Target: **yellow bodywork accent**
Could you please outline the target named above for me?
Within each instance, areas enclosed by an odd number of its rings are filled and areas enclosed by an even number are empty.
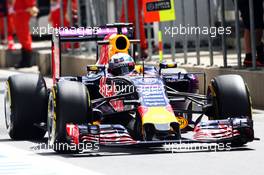
[[[114,34],[110,36],[109,41],[109,58],[111,58],[114,54],[119,53],[128,53],[128,51],[130,47],[130,42],[128,38],[126,37],[128,36],[118,34]],[[121,37],[123,37],[126,41],[126,47],[123,49],[118,49],[116,45],[116,41]]]
[[[91,123],[93,124],[91,125],[95,125],[99,126],[100,125],[100,121],[95,121]]]
[[[143,73],[143,66],[141,65],[135,65],[135,71],[138,73]]]
[[[176,64],[174,63],[168,63],[167,66],[169,68],[175,68],[176,66]]]
[[[96,65],[94,66],[89,67],[90,70],[93,71],[98,71],[98,67]]]
[[[149,107],[147,113],[143,116],[142,121],[142,125],[147,124],[145,123],[158,124],[163,124],[175,122],[178,122],[174,114],[166,109],[166,107]]]
[[[180,126],[180,129],[183,129],[188,126],[188,120],[183,117],[177,117],[177,120]]]

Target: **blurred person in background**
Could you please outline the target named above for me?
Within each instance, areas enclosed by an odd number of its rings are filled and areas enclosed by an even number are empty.
[[[49,21],[52,25],[55,28],[62,27],[61,19],[60,14],[60,9],[61,1],[59,0],[50,0],[51,8],[49,16]],[[63,15],[64,19],[63,24],[64,27],[70,27],[70,20],[68,12],[68,1],[70,0],[63,0]],[[73,23],[77,22],[76,21],[77,15],[77,2],[76,0],[72,0],[72,7]]]
[[[14,13],[13,4],[13,0],[8,0],[6,5],[7,11],[7,27],[8,31],[7,32],[8,34],[7,39],[7,43],[8,49],[13,50],[14,48],[14,41],[13,37],[14,31]],[[0,20],[0,29],[1,39],[4,39],[5,32],[4,31],[4,17],[1,17]]]
[[[63,0],[63,24],[62,26],[60,13],[61,7],[61,0],[50,0],[51,7],[49,8],[51,9],[50,12],[48,19],[54,28],[65,27],[65,28],[72,27],[71,25],[70,27],[70,16],[68,13],[68,1],[71,1],[69,0]],[[77,0],[71,0],[72,2],[72,9],[71,9],[73,20],[72,18],[73,26],[77,26],[74,24],[76,24],[78,19],[77,14]],[[66,42],[64,46],[68,49],[71,48],[71,47],[70,43]],[[74,43],[74,48],[78,48],[79,46],[79,44],[78,43]]]
[[[15,28],[18,39],[22,46],[21,52],[22,58],[21,56],[21,60],[16,66],[15,64],[15,68],[20,68],[33,66],[31,65],[32,57],[32,40],[29,26],[30,18],[33,17],[37,16],[39,10],[36,6],[36,1],[34,0],[14,0],[14,9],[15,13],[14,18],[15,16]]]
[[[146,58],[148,56],[147,49],[147,43],[144,26],[143,6],[143,0],[138,0],[138,10],[140,34],[140,38],[141,54],[143,58]],[[129,0],[127,1],[128,11],[128,22],[133,23],[135,27],[136,23],[135,10],[134,4],[134,0]],[[122,9],[122,13],[120,19],[121,22],[125,22],[125,5],[123,0]]]
[[[256,41],[257,61],[256,59],[257,66],[264,66],[264,44],[262,43],[263,29],[264,25],[263,18],[263,0],[253,0],[254,10],[254,17],[255,27]],[[252,66],[252,57],[251,46],[250,27],[250,19],[249,4],[249,0],[238,0],[238,7],[241,13],[241,15],[244,25],[245,29],[244,30],[244,38],[245,52],[246,56],[244,60],[244,64],[247,68],[248,67]]]

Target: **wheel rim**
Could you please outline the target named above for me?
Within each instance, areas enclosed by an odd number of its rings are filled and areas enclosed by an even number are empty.
[[[10,87],[8,82],[7,85],[4,99],[5,111],[5,116],[6,126],[9,130],[11,123],[11,100]]]
[[[55,102],[53,94],[53,92],[51,92],[49,96],[48,111],[47,124],[47,128],[49,140],[50,144],[54,144],[55,138],[56,123],[55,118]]]

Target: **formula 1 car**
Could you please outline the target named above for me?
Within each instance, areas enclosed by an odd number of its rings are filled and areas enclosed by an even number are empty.
[[[210,83],[206,95],[198,94],[199,87],[198,76],[205,75],[200,73],[190,73],[178,68],[176,63],[162,62],[157,67],[143,64],[135,64],[133,46],[140,41],[133,39],[133,28],[131,24],[115,24],[102,27],[96,31],[87,30],[80,33],[76,32],[62,31],[53,36],[52,49],[52,66],[53,86],[48,90],[44,79],[41,75],[25,74],[8,77],[5,101],[5,112],[6,124],[10,137],[15,140],[26,139],[41,139],[48,131],[49,142],[55,151],[60,153],[79,152],[79,147],[73,151],[69,145],[74,146],[86,143],[111,146],[134,145],[161,145],[167,143],[191,142],[214,143],[229,143],[235,146],[245,144],[254,140],[254,133],[250,97],[248,88],[241,77],[237,75],[224,75],[213,78]],[[79,42],[81,41],[96,41],[97,45],[101,47],[101,52],[97,54],[97,64],[87,66],[87,75],[74,77],[61,75],[61,50],[64,42]]]

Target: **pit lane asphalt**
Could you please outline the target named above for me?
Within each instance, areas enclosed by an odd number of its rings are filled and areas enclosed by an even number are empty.
[[[69,171],[65,174],[69,174],[76,169],[76,172],[81,172],[80,170],[87,170],[86,174],[94,174],[91,172],[98,172],[104,174],[116,175],[155,174],[160,174],[164,175],[171,174],[205,174],[212,175],[235,174],[246,175],[250,174],[259,175],[264,175],[264,169],[263,162],[264,154],[264,111],[254,111],[255,136],[261,140],[259,141],[255,141],[242,148],[235,149],[230,151],[221,151],[217,152],[213,151],[187,151],[189,150],[174,152],[166,151],[162,148],[155,149],[141,148],[102,148],[102,151],[98,153],[91,153],[76,155],[57,155],[53,150],[45,149],[35,151],[31,149],[37,144],[29,141],[11,141],[6,133],[4,119],[4,107],[3,103],[4,97],[4,81],[8,75],[0,75],[0,163],[2,157],[9,155],[9,152],[15,154],[20,150],[28,153],[27,155],[23,154],[18,154],[23,161],[23,159],[30,160],[37,162],[44,167],[33,172],[30,174],[35,174],[50,168],[57,169],[54,174],[66,173],[68,169]],[[20,174],[24,169],[17,169],[17,171],[11,171],[18,165],[2,164],[0,167],[0,174]],[[26,165],[28,169],[36,169],[36,167]],[[39,143],[46,144],[46,139],[45,139]],[[12,156],[8,161],[13,160]]]

